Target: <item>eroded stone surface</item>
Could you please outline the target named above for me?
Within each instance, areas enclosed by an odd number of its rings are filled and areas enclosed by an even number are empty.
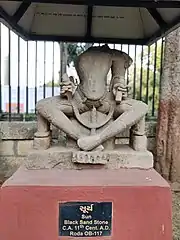
[[[93,151],[89,152],[77,151],[78,152],[73,151],[72,156],[72,162],[76,163],[91,164],[104,164],[108,163],[108,162],[110,158],[110,154],[106,152],[102,151]]]
[[[18,139],[16,140],[23,139],[32,139],[34,138],[34,134],[36,131],[36,122],[0,122],[0,131],[1,139],[6,139],[4,140],[10,139],[8,140]]]
[[[27,169],[51,169],[55,168],[66,169],[82,169],[88,167],[92,168],[93,166],[95,167],[101,164],[101,167],[112,169],[127,168],[137,168],[148,169],[153,167],[153,157],[151,153],[147,151],[141,152],[136,151],[131,148],[127,145],[123,145],[112,151],[94,152],[96,153],[90,152],[89,153],[90,158],[86,158],[87,152],[80,152],[74,149],[68,149],[58,146],[54,146],[48,149],[43,151],[37,150],[32,151],[28,156],[27,161],[25,165]],[[86,159],[91,159],[92,154],[97,157],[95,162],[91,162]],[[84,156],[80,159],[79,156]],[[74,154],[74,160],[72,159]],[[78,164],[74,164],[73,161]]]
[[[35,122],[0,122],[0,139],[5,140],[30,140],[34,138],[34,134],[37,130],[37,123]],[[52,127],[52,135],[54,139],[57,139],[60,133],[58,129],[54,127]]]
[[[45,150],[49,148],[51,143],[51,139],[50,137],[46,137],[40,138],[34,137],[33,146],[34,149]]]
[[[72,157],[72,153],[73,149],[68,149],[61,147],[57,146],[59,147],[53,147],[49,149],[42,151],[41,150],[37,151],[35,150],[28,154],[27,161],[24,165],[28,168],[26,169],[51,169],[55,168],[59,166],[67,168],[72,168],[72,160],[71,162]]]
[[[14,141],[10,140],[12,141],[4,141],[0,142],[0,156],[7,155],[11,155],[9,156],[14,155]]]
[[[24,156],[26,156],[28,152],[32,151],[33,147],[33,140],[29,140],[25,141],[18,141],[17,144],[17,155]]]
[[[21,165],[26,161],[26,158],[22,157],[5,156],[0,156],[0,180],[3,181],[10,177],[12,174],[16,172],[16,171],[19,167]]]

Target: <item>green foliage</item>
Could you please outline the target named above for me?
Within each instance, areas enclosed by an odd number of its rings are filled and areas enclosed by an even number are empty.
[[[24,116],[24,120],[27,121],[36,121],[37,119],[37,117],[35,113],[28,113],[30,114],[25,114]]]
[[[162,47],[161,42],[158,42],[157,45],[152,45],[148,50],[148,47],[144,47],[143,52],[143,56],[141,53],[137,56],[136,73],[134,78],[134,69],[135,68],[131,68],[130,73],[130,80],[132,83],[135,78],[136,83],[135,96],[136,99],[141,100],[147,103],[149,107],[149,111],[148,115],[150,116],[152,115],[157,116],[157,112],[159,103],[159,90],[160,86],[161,70],[163,55],[161,54],[162,50]]]
[[[54,82],[54,86],[53,83],[52,81],[48,81],[45,85],[46,87],[50,87],[55,86],[53,87],[59,87],[59,83],[58,82]]]

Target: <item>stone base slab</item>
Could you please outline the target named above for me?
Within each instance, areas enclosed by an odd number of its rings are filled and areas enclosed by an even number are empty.
[[[81,171],[75,170],[61,170],[57,169],[49,170],[26,170],[21,168],[3,185],[0,191],[0,239],[5,240],[61,240],[67,240],[72,238],[59,236],[59,204],[66,202],[112,202],[112,225],[111,236],[107,237],[94,237],[95,240],[103,239],[112,240],[126,239],[141,240],[172,240],[171,211],[171,192],[169,186],[161,176],[154,170],[125,169],[111,170],[100,169],[94,170],[85,170]]]
[[[27,169],[52,169],[56,168],[63,169],[72,169],[95,168],[115,169],[124,168],[133,168],[148,169],[153,168],[153,155],[149,151],[139,152],[141,151],[136,151],[131,148],[127,145],[122,145],[111,151],[104,151],[84,152],[77,149],[73,149],[57,146],[52,147],[46,150],[35,150],[29,153],[27,160],[25,165]]]
[[[34,149],[38,149],[45,150],[49,148],[51,143],[51,139],[49,136],[47,137],[38,138],[40,137],[34,137],[33,146]]]

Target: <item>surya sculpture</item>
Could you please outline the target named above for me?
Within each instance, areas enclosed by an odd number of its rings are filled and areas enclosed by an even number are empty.
[[[61,95],[43,99],[38,102],[36,107],[37,111],[37,132],[35,133],[34,144],[34,149],[46,149],[50,147],[51,141],[50,123],[66,134],[68,139],[74,139],[76,142],[80,153],[86,152],[86,158],[90,152],[105,151],[108,144],[104,144],[113,139],[119,134],[125,130],[130,128],[130,137],[129,146],[136,151],[146,151],[147,139],[145,135],[145,116],[148,110],[147,105],[143,102],[128,98],[127,93],[127,87],[125,83],[125,73],[127,69],[132,63],[132,59],[125,53],[114,49],[111,49],[106,45],[98,47],[92,47],[87,50],[78,57],[75,65],[80,81],[77,87],[74,85],[72,80],[65,73],[60,84],[61,88]],[[107,88],[107,74],[111,68],[112,76],[109,90]]]

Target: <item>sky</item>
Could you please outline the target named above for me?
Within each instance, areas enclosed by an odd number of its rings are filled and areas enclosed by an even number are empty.
[[[28,69],[27,66],[27,44],[24,40],[20,39],[20,65],[19,76],[20,86],[26,86],[27,82],[30,88],[35,86],[36,73],[37,75],[37,85],[44,84],[44,74],[45,76],[45,82],[52,80],[53,72],[53,42],[46,42],[46,60],[45,58],[46,66],[44,70],[44,42],[37,42],[37,74],[35,70],[36,61],[36,42],[28,42]],[[15,33],[11,32],[10,36],[11,40],[10,42],[11,52],[10,56],[11,82],[11,86],[17,86],[18,80],[18,38]],[[9,62],[5,61],[9,53],[9,29],[2,24],[1,33],[1,50],[2,68],[1,75],[3,83],[4,79],[6,70],[6,66]],[[59,44],[55,42],[54,47],[54,79],[57,81],[59,77],[60,55],[59,48]],[[28,70],[28,75],[27,73]]]
[[[35,85],[39,86],[50,81],[54,78],[55,83],[59,80],[60,62],[60,52],[59,43],[55,42],[54,45],[54,66],[53,63],[53,42],[37,42],[37,64],[36,62],[36,43],[32,41],[28,43],[21,39],[20,40],[20,56],[19,63],[20,61],[19,78],[18,76],[18,36],[14,33],[10,31],[10,40],[11,38],[10,45],[10,66],[11,72],[10,77],[11,87],[18,87],[18,79],[19,79],[20,87],[24,87],[28,84],[29,87],[34,87]],[[1,73],[2,85],[5,79],[7,71],[8,61],[6,60],[8,56],[9,52],[9,32],[8,28],[1,24]],[[67,69],[68,75],[72,75],[76,76],[76,70],[72,67]],[[134,46],[130,46],[129,54],[133,59],[135,50]],[[123,45],[122,50],[128,54],[128,49],[127,45]],[[116,49],[120,49],[122,46],[115,44]],[[141,50],[140,45],[137,49],[137,55]],[[27,62],[27,45],[28,47],[28,65]],[[108,45],[113,48],[115,46],[112,44]],[[36,71],[36,64],[38,69]],[[44,60],[44,55],[46,56]]]

